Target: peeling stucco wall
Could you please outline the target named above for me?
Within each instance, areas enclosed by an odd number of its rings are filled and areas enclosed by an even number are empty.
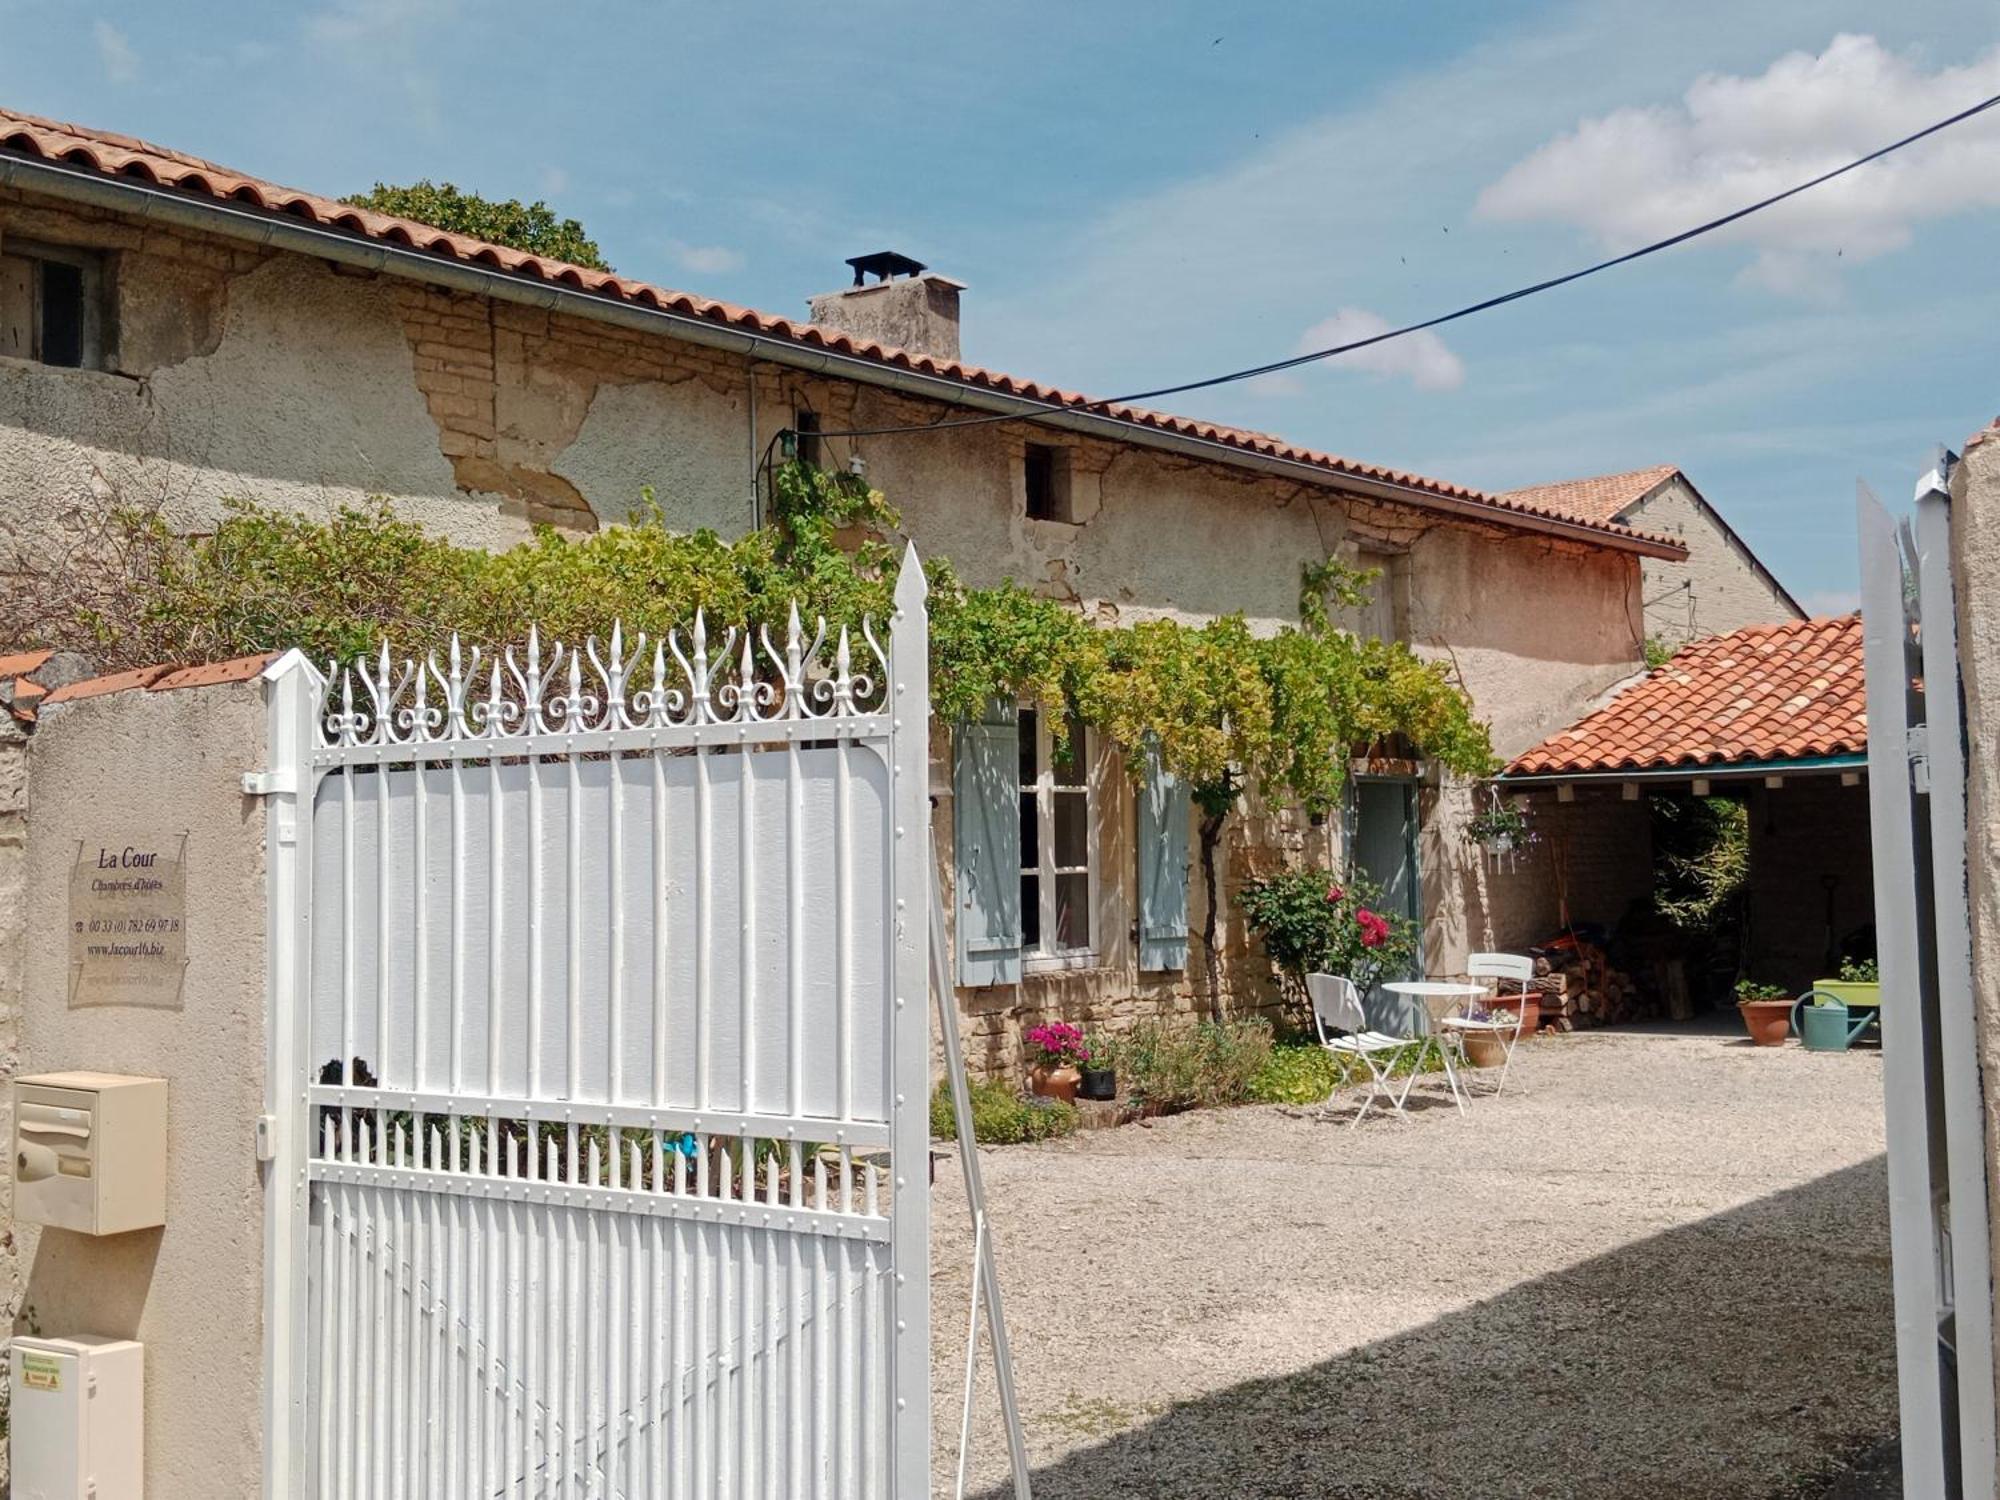
[[[934,403],[558,314],[201,239],[0,195],[0,231],[115,249],[120,333],[114,370],[84,373],[0,360],[0,530],[31,539],[51,531],[62,509],[120,500],[162,504],[177,525],[207,527],[231,495],[316,514],[382,494],[402,513],[457,541],[500,548],[541,522],[578,532],[627,517],[650,486],[668,526],[742,535],[758,512],[755,477],[798,410],[816,412],[825,431],[930,423],[949,412]],[[925,555],[949,557],[974,585],[1013,579],[1106,623],[1164,616],[1193,622],[1235,612],[1264,633],[1297,619],[1301,567],[1328,557],[1395,564],[1405,638],[1463,682],[1505,757],[1544,737],[1639,664],[1643,639],[1640,570],[1635,558],[1112,442],[1037,429],[1033,440],[1062,448],[1069,481],[1069,522],[1025,516],[1022,428],[992,424],[885,440],[824,439],[823,462],[862,467]],[[1114,766],[1100,802],[1103,964],[1028,985],[1007,1015],[977,1020],[975,1035],[1012,1036],[1035,1006],[1192,1009],[1188,979],[1136,974],[1125,941],[1133,909],[1130,799]],[[1450,973],[1506,912],[1484,893],[1462,826],[1473,805],[1470,788],[1454,781],[1425,795],[1426,964]],[[1338,858],[1341,830],[1252,806],[1231,817],[1221,855],[1219,911],[1231,1004],[1268,1004],[1261,959],[1243,932],[1233,897],[1242,882],[1290,860]],[[1192,922],[1202,923],[1199,872],[1191,878]]]
[[[1952,571],[1955,590],[1966,742],[1973,747],[1990,747],[2000,740],[2000,601],[1992,582],[2000,576],[2000,421],[1971,438],[1952,476]],[[1967,864],[1979,1070],[1985,1103],[1989,1249],[1995,1284],[2000,1286],[2000,756],[1975,752],[1967,757]]]
[[[1683,479],[1677,477],[1627,511],[1621,519],[1637,528],[1672,536],[1686,545],[1690,554],[1684,563],[1647,558],[1643,567],[1646,634],[1672,645],[1749,626],[1800,618],[1799,613],[1745,547],[1696,496]]]

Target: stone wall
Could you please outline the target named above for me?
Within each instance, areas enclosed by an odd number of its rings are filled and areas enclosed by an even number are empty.
[[[120,335],[112,370],[77,372],[0,359],[0,536],[34,547],[62,541],[61,516],[122,502],[159,505],[177,526],[212,526],[232,496],[316,514],[378,496],[433,530],[470,545],[509,546],[539,522],[578,532],[628,516],[650,486],[668,526],[738,535],[754,526],[764,504],[757,483],[781,432],[810,410],[826,431],[931,423],[954,409],[873,386],[823,378],[646,333],[549,313],[0,193],[0,234],[114,249]],[[1407,639],[1463,682],[1505,757],[1541,739],[1638,666],[1643,635],[1639,563],[1626,555],[1120,443],[1036,430],[1066,466],[1068,521],[1025,516],[1024,429],[997,424],[892,438],[824,439],[823,462],[860,468],[891,500],[923,554],[948,557],[974,585],[1013,579],[1105,623],[1159,617],[1196,621],[1238,611],[1260,632],[1296,620],[1301,566],[1332,556],[1394,563]],[[1033,981],[1014,999],[967,995],[976,1040],[1014,1034],[1027,1013],[1192,1010],[1187,981],[1137,974],[1125,949],[1133,913],[1130,799],[1120,775],[1108,773],[1101,820],[1102,965]],[[1261,963],[1231,902],[1239,883],[1288,859],[1333,857],[1339,830],[1252,808],[1230,819],[1218,890],[1230,1005],[1268,1004]],[[1477,935],[1478,877],[1454,831],[1471,805],[1467,788],[1451,784],[1426,797],[1426,964],[1451,972]]]
[[[1683,563],[1647,558],[1643,564],[1646,634],[1672,645],[1749,626],[1799,618],[1799,614],[1761,564],[1697,496],[1685,480],[1678,477],[1626,513],[1624,520],[1638,528],[1673,536],[1688,546],[1689,558]]]

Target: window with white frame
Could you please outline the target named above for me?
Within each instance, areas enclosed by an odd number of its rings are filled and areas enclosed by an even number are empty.
[[[1044,966],[1075,964],[1095,957],[1097,949],[1093,920],[1096,873],[1093,796],[1088,771],[1090,744],[1088,729],[1073,717],[1067,724],[1067,741],[1059,755],[1041,711],[1023,707],[1019,717],[1021,808],[1021,891],[1022,953],[1025,961]]]

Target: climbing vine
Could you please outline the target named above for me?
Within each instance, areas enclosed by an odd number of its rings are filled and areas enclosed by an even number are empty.
[[[0,633],[17,643],[81,648],[105,667],[208,660],[293,645],[320,659],[358,657],[387,637],[404,653],[441,647],[454,631],[480,642],[514,639],[530,625],[575,640],[619,621],[654,635],[690,621],[696,610],[781,630],[791,603],[838,626],[889,613],[902,552],[891,542],[900,521],[884,497],[859,478],[791,461],[770,470],[771,524],[731,542],[711,532],[673,533],[650,492],[629,520],[580,538],[543,528],[531,541],[498,554],[448,543],[379,504],[316,519],[240,503],[209,536],[177,538],[157,516],[122,512],[104,527],[94,551],[65,554],[60,570],[9,574],[10,601],[0,602]],[[1364,604],[1374,576],[1330,561],[1302,570],[1299,623],[1260,636],[1240,614],[1191,625],[1163,619],[1099,628],[1065,605],[1011,584],[969,587],[943,557],[925,562],[930,595],[934,711],[948,723],[972,715],[994,697],[1033,700],[1059,732],[1070,710],[1126,748],[1135,777],[1151,760],[1187,783],[1200,813],[1211,994],[1216,989],[1214,859],[1224,823],[1247,788],[1319,814],[1337,805],[1348,759],[1371,746],[1393,743],[1464,774],[1485,774],[1494,763],[1486,731],[1446,668],[1398,643],[1361,638],[1335,627],[1334,610]]]

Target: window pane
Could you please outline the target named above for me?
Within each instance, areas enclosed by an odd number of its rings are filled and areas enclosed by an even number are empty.
[[[1018,717],[1019,772],[1023,786],[1032,786],[1037,778],[1038,739],[1037,735],[1038,717],[1033,709],[1021,709]]]
[[[1040,947],[1040,893],[1039,878],[1033,875],[1024,875],[1021,879],[1021,936],[1024,950],[1032,952]]]
[[[1079,791],[1053,793],[1054,829],[1054,864],[1059,867],[1081,868],[1088,864],[1088,803],[1086,795]]]
[[[1076,873],[1056,876],[1056,946],[1066,949],[1088,948],[1091,941],[1087,873]]]
[[[1020,800],[1021,809],[1020,822],[1021,865],[1025,869],[1036,869],[1039,865],[1039,821],[1037,809],[1037,794],[1032,791],[1023,791]]]
[[[1081,722],[1071,717],[1067,722],[1068,740],[1062,756],[1053,757],[1054,784],[1065,786],[1081,786],[1085,784],[1086,756],[1085,733]]]
[[[83,273],[79,267],[54,261],[42,262],[41,344],[40,357],[45,364],[72,368],[81,366],[83,349]]]

